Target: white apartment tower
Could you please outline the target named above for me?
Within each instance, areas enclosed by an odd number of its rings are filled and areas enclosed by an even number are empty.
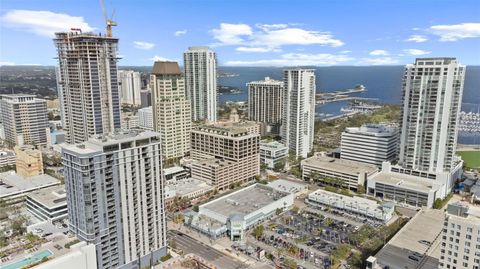
[[[393,126],[389,126],[381,124],[366,124],[359,127],[352,127],[346,128],[341,137],[341,154],[340,158],[343,159],[367,163],[381,167],[383,162],[387,161],[391,162],[396,160],[398,152],[398,128]]]
[[[399,163],[403,168],[432,172],[448,172],[455,167],[454,156],[457,139],[457,127],[461,105],[465,73],[465,66],[458,63],[455,58],[417,58],[415,64],[406,66],[403,84],[403,102],[400,143]]]
[[[155,62],[150,77],[150,84],[152,92],[153,127],[155,131],[160,132],[163,152],[165,160],[184,157],[190,151],[191,113],[191,106],[190,102],[185,96],[185,82],[177,62]]]
[[[217,121],[217,62],[216,53],[207,47],[201,46],[197,46],[195,47],[190,47],[184,54],[184,66],[186,89],[186,96],[190,99],[192,108],[192,121],[207,120],[212,123]]]
[[[126,105],[137,106],[135,107],[141,106],[141,77],[140,73],[132,70],[121,70],[118,72],[119,90],[121,103]]]
[[[152,108],[150,105],[149,107],[145,107],[138,110],[138,127],[142,129],[149,130],[153,130],[153,113]]]
[[[263,81],[254,81],[247,83],[248,89],[248,116],[249,120],[264,123],[271,130],[266,130],[270,132],[278,133],[281,123],[283,115],[283,97],[284,91],[283,86],[283,82],[266,77]]]
[[[94,136],[82,144],[66,144],[62,146],[62,156],[66,188],[69,224],[69,229],[77,238],[90,244],[95,244],[97,253],[97,265],[98,269],[115,268],[127,269],[134,268],[151,268],[162,256],[166,255],[166,219],[164,207],[164,183],[162,169],[161,147],[159,134],[151,131],[140,132],[133,130]]]
[[[471,204],[464,202],[455,202],[447,206],[446,217],[442,234],[439,269],[458,269],[463,268],[480,269],[480,207],[477,205]]]
[[[284,70],[284,97],[283,116],[281,130],[282,142],[298,157],[306,158],[308,154],[313,148],[315,111],[315,95],[316,91],[315,74],[313,69],[306,69],[296,68],[294,69],[288,69]]]
[[[47,104],[45,100],[37,98],[33,95],[17,94],[9,94],[7,95],[0,95],[0,120],[2,121],[4,128],[6,142],[11,146],[28,144],[35,145],[47,145],[47,131],[48,125],[47,108]]]
[[[120,104],[117,77],[117,49],[118,39],[88,33],[70,32],[57,33],[54,41],[57,48],[58,56],[57,81],[58,92],[61,105],[61,113],[63,129],[66,133],[66,143],[80,143],[86,141],[92,135],[108,133],[121,128]]]

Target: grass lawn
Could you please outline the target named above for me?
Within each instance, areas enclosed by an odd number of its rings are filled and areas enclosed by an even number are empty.
[[[461,156],[465,163],[465,166],[468,168],[480,168],[480,151],[460,151],[456,153]]]

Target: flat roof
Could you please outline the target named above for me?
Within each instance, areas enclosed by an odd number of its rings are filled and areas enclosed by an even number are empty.
[[[260,148],[277,149],[287,149],[287,148],[284,144],[277,141],[271,141],[269,142],[265,141],[261,141],[260,144]]]
[[[308,185],[304,184],[295,182],[287,180],[281,179],[279,179],[268,183],[267,186],[268,186],[280,191],[292,193],[296,193],[306,189]]]
[[[174,174],[177,173],[183,172],[186,170],[183,167],[179,166],[175,166],[171,167],[163,169],[164,175]]]
[[[190,178],[185,179],[179,180],[164,187],[170,191],[174,191],[176,195],[182,196],[185,195],[189,194],[195,191],[213,189],[213,187],[205,182],[201,180]]]
[[[212,201],[200,206],[200,213],[202,208],[210,210],[226,217],[233,215],[247,215],[252,213],[259,209],[264,207],[283,197],[290,195],[289,193],[277,191],[273,188],[260,184],[254,184],[254,185],[247,187],[235,192]]]
[[[264,80],[254,81],[248,82],[247,85],[259,85],[257,84],[264,85],[282,86],[284,85],[283,81],[273,79],[269,77],[265,77]]]
[[[342,159],[340,159],[324,156],[317,155],[306,159],[302,160],[302,165],[306,164],[307,165],[312,166],[323,169],[336,171],[341,172],[347,174],[351,174],[357,175],[361,173],[372,173],[378,170],[377,166],[360,162]]]
[[[53,208],[68,204],[67,203],[66,198],[65,185],[59,185],[57,186],[51,187],[38,190],[28,194],[27,196],[32,199],[44,205],[49,208]]]
[[[27,192],[59,184],[60,182],[59,180],[49,175],[45,174],[35,176],[31,177],[25,177],[17,175],[14,171],[7,171],[9,172],[0,173],[0,198],[18,195]]]
[[[419,212],[375,255],[378,263],[384,266],[388,266],[393,269],[418,268],[431,269],[438,268],[440,253],[440,244],[441,236],[437,236],[442,232],[445,215],[442,210],[428,209]],[[419,263],[408,258],[414,251],[426,256],[425,257],[426,261],[421,267],[417,267]],[[429,246],[418,242],[424,240],[431,242],[432,246],[428,252]]]
[[[383,184],[411,190],[415,191],[428,192],[432,190],[436,190],[438,187],[433,185],[433,180],[426,179],[422,177],[392,172],[381,172],[371,177],[371,179],[375,181]]]
[[[360,127],[351,127],[345,128],[345,133],[360,134],[369,136],[382,137],[386,137],[395,136],[398,132],[398,127],[395,127],[384,124],[365,124]]]

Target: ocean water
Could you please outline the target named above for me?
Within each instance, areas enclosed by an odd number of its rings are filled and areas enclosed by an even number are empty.
[[[328,92],[352,88],[359,84],[364,85],[368,90],[363,93],[357,94],[357,96],[372,98],[377,98],[380,103],[400,104],[402,97],[401,87],[404,68],[403,66],[364,66],[360,67],[352,66],[337,66],[333,67],[313,67],[316,71],[316,86],[317,92]],[[220,85],[236,87],[241,90],[241,94],[224,94],[219,96],[219,102],[223,104],[227,101],[246,101],[248,96],[246,83],[257,80],[261,80],[265,77],[270,77],[279,80],[283,80],[283,68],[275,67],[220,67],[218,71],[238,75],[231,77],[221,77],[218,81]],[[476,111],[480,105],[480,66],[467,66],[464,89],[462,106],[462,110],[467,111]],[[318,106],[315,112],[336,115],[340,114],[340,108],[349,104],[346,102],[336,102]],[[472,144],[476,144],[480,143],[479,137],[475,136],[459,136],[459,143]]]

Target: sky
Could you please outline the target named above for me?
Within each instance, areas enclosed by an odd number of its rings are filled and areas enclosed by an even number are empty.
[[[114,13],[113,19],[119,24],[113,28],[113,35],[119,38],[119,66],[151,66],[155,60],[172,60],[182,62],[182,53],[190,46],[207,45],[217,52],[219,65],[238,66],[297,66],[308,65],[321,66],[344,65],[402,65],[414,62],[415,57],[457,57],[461,63],[468,65],[480,65],[480,0],[320,0],[168,0],[105,0],[108,16]],[[105,21],[99,0],[0,0],[0,65],[23,65],[27,64],[56,65],[56,53],[52,38],[54,32],[80,28],[84,31],[105,32]]]

